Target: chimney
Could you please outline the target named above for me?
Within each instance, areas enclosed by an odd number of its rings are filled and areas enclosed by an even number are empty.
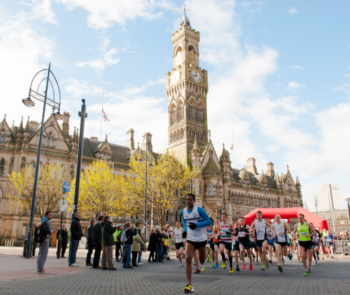
[[[143,139],[147,138],[145,139],[147,140],[143,140],[142,150],[146,150],[146,143],[147,145],[147,150],[152,153],[153,152],[152,143],[152,134],[148,132],[143,135]]]
[[[62,132],[66,138],[69,137],[69,124],[70,114],[68,112],[64,112],[63,114],[63,118],[62,127],[61,125]]]
[[[134,150],[135,149],[134,138],[134,130],[132,128],[127,131],[127,137],[126,146],[130,148],[130,150]]]
[[[98,137],[94,136],[93,136],[89,138],[91,139],[89,140],[93,140],[98,141]]]
[[[274,168],[274,164],[272,162],[268,162],[267,165],[267,170],[266,174],[272,178],[274,178],[275,174]]]
[[[29,122],[29,128],[31,131],[35,131],[38,130],[38,129],[40,125],[38,122],[32,120],[32,121]]]
[[[258,175],[256,167],[256,160],[253,158],[248,158],[247,161],[247,171],[253,173],[254,175]]]

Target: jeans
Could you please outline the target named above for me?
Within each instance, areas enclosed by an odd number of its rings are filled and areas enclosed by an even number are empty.
[[[86,260],[86,264],[91,264],[91,257],[93,250],[93,243],[92,241],[88,241],[87,243],[88,249]]]
[[[49,241],[46,240],[42,243],[40,243],[39,250],[39,252],[37,262],[37,271],[39,272],[43,270],[44,268],[44,267],[48,253],[49,247]]]
[[[78,248],[79,242],[79,240],[71,240],[70,243],[69,251],[69,255],[68,262],[69,266],[74,263],[76,262],[76,253]]]
[[[163,260],[162,253],[162,242],[157,242],[156,255],[156,261],[159,262]]]
[[[97,242],[99,241],[94,241],[95,253],[94,252],[93,267],[95,268],[99,266],[101,251],[102,246],[102,242],[101,241]]]
[[[123,246],[123,257],[122,264],[123,262],[123,267],[130,266],[131,264],[131,246],[133,245],[124,243]]]

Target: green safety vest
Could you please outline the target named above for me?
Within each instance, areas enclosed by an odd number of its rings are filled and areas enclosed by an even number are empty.
[[[114,235],[114,241],[117,242],[118,242],[118,236],[121,232],[121,230],[116,230],[113,235]]]

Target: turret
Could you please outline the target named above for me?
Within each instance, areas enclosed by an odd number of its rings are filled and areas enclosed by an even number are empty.
[[[191,158],[192,166],[195,167],[200,167],[201,165],[201,158],[200,160],[201,155],[199,147],[198,146],[197,139],[195,136],[195,139],[192,151],[191,152]]]
[[[127,131],[127,137],[126,146],[130,148],[130,150],[134,150],[135,149],[134,134],[134,130],[132,128]]]
[[[222,170],[224,173],[226,175],[230,173],[230,166],[231,164],[229,152],[225,149],[225,145],[223,143],[223,149],[220,157],[220,161],[222,168]]]

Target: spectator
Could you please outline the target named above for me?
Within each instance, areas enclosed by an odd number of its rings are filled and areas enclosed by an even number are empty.
[[[80,216],[81,216],[79,212],[76,212],[73,217],[70,229],[71,234],[70,241],[69,254],[68,263],[70,267],[77,267],[76,260],[76,253],[78,249],[79,244],[79,240],[80,242],[82,235],[83,237],[80,221]]]
[[[110,222],[110,218],[109,216],[105,216],[104,218],[104,222],[105,223],[101,224],[102,230],[103,249],[102,262],[102,270],[118,270],[114,267],[113,262],[113,253],[114,239],[113,235],[114,233],[117,229],[116,227],[112,227],[112,223]]]
[[[130,224],[129,222],[125,224],[121,237],[123,237],[124,234],[125,236],[125,241],[120,240],[123,242],[123,259],[122,257],[123,268],[127,268],[129,269],[134,267],[131,264],[131,247],[133,243],[133,237],[134,233],[130,226]]]
[[[101,269],[101,267],[99,265],[100,258],[102,246],[102,234],[101,223],[103,219],[103,216],[99,216],[97,221],[93,228],[93,243],[95,250],[93,262],[93,268],[96,269]]]
[[[156,228],[155,232],[157,240],[156,247],[156,262],[163,262],[162,253],[162,239],[164,236],[160,231],[160,227],[158,226],[156,226]]]
[[[64,223],[63,225],[62,223],[62,232],[61,249],[61,257],[64,258],[66,257],[64,256],[66,251],[68,240],[69,235],[67,230]],[[58,240],[60,235],[61,229],[58,229],[56,236],[57,240]],[[57,250],[58,252],[58,249]],[[58,253],[57,254],[58,256]]]
[[[41,219],[40,232],[42,234],[46,236],[45,240],[44,241],[40,243],[38,256],[37,263],[37,269],[38,273],[42,273],[45,274],[50,273],[44,269],[44,267],[48,253],[50,241],[51,241],[52,228],[50,220],[52,219],[52,212],[48,210],[45,214],[45,217]]]
[[[131,248],[132,256],[132,263],[133,267],[138,267],[137,262],[136,264],[137,257],[140,251],[140,245],[141,243],[144,247],[145,245],[140,236],[140,230],[137,230],[137,234],[133,237],[133,243]]]
[[[33,240],[32,256],[35,256],[36,249],[37,245],[37,243],[35,239],[35,234],[36,236],[37,231],[40,227],[40,224],[37,224],[37,226],[34,226],[33,235],[32,242]]]
[[[151,229],[150,232],[150,238],[148,247],[148,251],[150,251],[148,262],[152,263],[151,262],[151,257],[153,263],[155,261],[154,254],[156,250],[157,244],[157,237],[154,229]]]
[[[142,265],[143,264],[141,259],[142,257],[142,252],[145,251],[146,251],[146,246],[145,242],[146,244],[145,234],[141,234],[141,240],[142,240],[144,244],[140,244],[140,251],[138,255],[138,265]]]
[[[88,229],[87,238],[87,244],[88,250],[86,260],[86,266],[93,266],[93,264],[91,262],[91,257],[93,250],[94,246],[93,245],[93,228],[96,222],[95,223],[95,219],[92,219],[90,225]]]
[[[116,247],[115,255],[117,263],[118,262],[122,261],[119,258],[119,257],[121,246],[120,236],[121,234],[122,228],[121,224],[118,224],[117,227],[117,229],[114,234],[114,239]]]

